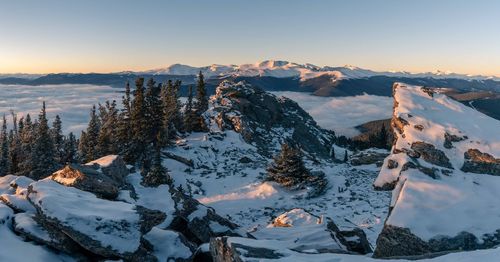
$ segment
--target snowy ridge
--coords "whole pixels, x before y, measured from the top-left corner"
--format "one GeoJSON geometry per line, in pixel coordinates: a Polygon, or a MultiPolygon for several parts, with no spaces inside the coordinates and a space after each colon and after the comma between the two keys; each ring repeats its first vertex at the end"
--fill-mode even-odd
{"type": "Polygon", "coordinates": [[[392,150],[392,154],[387,157],[374,185],[377,189],[393,189],[391,205],[392,210],[386,221],[384,230],[377,243],[379,256],[391,256],[387,253],[384,231],[389,232],[394,236],[394,228],[409,229],[412,234],[427,243],[420,243],[423,249],[411,255],[455,249],[472,249],[492,247],[498,241],[496,235],[499,229],[500,204],[497,200],[500,196],[500,180],[497,176],[500,172],[500,138],[498,134],[500,122],[452,100],[443,94],[434,93],[427,88],[396,83],[393,88],[395,103],[392,124],[396,137],[392,150]],[[475,245],[464,246],[449,244],[465,237],[475,245]],[[433,244],[437,239],[441,240],[440,245],[433,244]]]}

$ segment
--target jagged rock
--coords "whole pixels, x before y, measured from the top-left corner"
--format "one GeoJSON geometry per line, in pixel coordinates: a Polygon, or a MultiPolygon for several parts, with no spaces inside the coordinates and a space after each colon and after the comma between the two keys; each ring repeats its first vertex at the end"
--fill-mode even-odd
{"type": "Polygon", "coordinates": [[[120,182],[114,180],[106,175],[94,166],[73,164],[69,164],[62,169],[53,173],[49,178],[64,185],[73,187],[96,194],[97,196],[108,199],[115,199],[118,195],[120,182]]]}
{"type": "Polygon", "coordinates": [[[159,261],[166,261],[185,262],[192,261],[193,254],[196,250],[195,245],[187,240],[183,235],[177,232],[169,230],[164,230],[154,227],[150,232],[144,235],[144,239],[153,251],[152,253],[155,258],[159,261]]]}
{"type": "Polygon", "coordinates": [[[453,168],[451,164],[449,159],[444,152],[436,148],[434,145],[423,142],[415,142],[411,144],[411,149],[418,153],[423,159],[429,163],[440,166],[448,168],[453,168]]]}
{"type": "Polygon", "coordinates": [[[334,140],[334,133],[320,128],[310,115],[301,108],[296,102],[284,97],[279,98],[256,87],[251,86],[243,82],[234,83],[229,81],[224,81],[217,88],[216,93],[212,100],[214,107],[207,112],[207,116],[211,116],[215,123],[221,130],[229,129],[237,131],[247,143],[255,144],[261,153],[269,157],[275,154],[279,145],[288,139],[308,153],[328,158],[331,146],[334,140]]]}
{"type": "Polygon", "coordinates": [[[118,155],[108,155],[95,160],[84,165],[86,165],[95,167],[105,175],[109,177],[118,184],[118,186],[122,185],[126,176],[130,173],[122,157],[118,155]]]}
{"type": "Polygon", "coordinates": [[[141,220],[135,206],[127,203],[110,201],[98,198],[93,194],[74,188],[61,185],[51,180],[43,180],[30,184],[28,198],[36,208],[41,222],[52,226],[63,232],[85,249],[95,254],[108,258],[123,258],[133,260],[141,256],[148,257],[141,245],[141,220]]]}
{"type": "Polygon", "coordinates": [[[377,258],[397,257],[412,256],[425,254],[430,253],[431,248],[430,248],[429,244],[419,238],[411,233],[409,229],[388,225],[386,225],[383,229],[379,236],[377,240],[377,247],[375,251],[373,256],[377,258]]]}
{"type": "Polygon", "coordinates": [[[186,236],[191,241],[197,244],[206,243],[213,237],[224,236],[241,236],[238,226],[230,221],[218,215],[212,208],[202,205],[196,200],[172,188],[170,191],[176,204],[176,212],[175,217],[169,227],[169,228],[179,232],[186,236]]]}
{"type": "Polygon", "coordinates": [[[461,170],[465,172],[479,173],[500,176],[500,158],[496,158],[491,155],[487,153],[483,153],[476,149],[470,149],[464,153],[464,158],[465,160],[461,170]]]}
{"type": "Polygon", "coordinates": [[[20,195],[16,194],[12,195],[8,194],[2,194],[4,195],[0,195],[0,201],[14,210],[16,213],[23,212],[35,213],[35,208],[30,204],[25,195],[20,195]]]}
{"type": "Polygon", "coordinates": [[[373,252],[368,241],[366,235],[363,230],[359,228],[355,228],[351,230],[340,230],[336,224],[335,224],[331,218],[327,218],[327,228],[333,232],[342,245],[344,245],[347,250],[353,252],[361,254],[367,254],[373,252]]]}

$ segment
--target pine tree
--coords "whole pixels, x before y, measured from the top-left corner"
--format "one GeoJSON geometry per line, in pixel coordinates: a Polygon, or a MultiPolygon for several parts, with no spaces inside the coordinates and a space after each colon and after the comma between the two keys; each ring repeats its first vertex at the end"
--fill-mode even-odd
{"type": "Polygon", "coordinates": [[[97,155],[102,156],[112,154],[116,154],[119,152],[118,143],[118,135],[115,131],[115,126],[118,122],[118,111],[116,107],[116,102],[114,99],[112,102],[106,101],[105,105],[99,104],[99,119],[100,125],[99,132],[97,140],[97,155]]]}
{"type": "Polygon", "coordinates": [[[172,181],[166,169],[162,166],[161,159],[161,146],[157,145],[154,151],[154,157],[152,161],[151,167],[147,169],[143,168],[142,172],[142,185],[149,187],[157,187],[163,184],[171,184],[172,181]]]}
{"type": "Polygon", "coordinates": [[[34,126],[31,120],[30,114],[27,114],[25,118],[20,119],[19,129],[21,142],[19,157],[20,161],[19,166],[19,175],[28,176],[31,171],[33,166],[32,159],[32,150],[35,139],[34,132],[35,134],[34,126]]]}
{"type": "Polygon", "coordinates": [[[82,135],[80,139],[79,149],[80,161],[85,163],[96,159],[100,156],[97,150],[97,145],[99,134],[100,126],[100,122],[96,113],[96,109],[95,104],[91,110],[90,114],[90,118],[88,126],[86,132],[82,132],[82,135]]]}
{"type": "Polygon", "coordinates": [[[170,79],[165,86],[164,84],[161,91],[161,96],[163,112],[163,126],[164,134],[167,140],[175,138],[177,132],[181,132],[184,130],[183,123],[183,119],[181,115],[181,103],[179,99],[180,93],[181,81],[176,81],[174,85],[170,79]]]}
{"type": "Polygon", "coordinates": [[[192,86],[190,85],[188,89],[188,96],[185,108],[184,115],[184,123],[185,131],[190,133],[193,129],[193,125],[196,118],[195,112],[193,110],[193,95],[192,86]]]}
{"type": "Polygon", "coordinates": [[[63,150],[63,156],[61,160],[62,163],[65,164],[72,163],[76,162],[77,154],[77,142],[75,137],[73,133],[71,132],[70,132],[67,137],[64,141],[63,150]]]}
{"type": "Polygon", "coordinates": [[[347,150],[345,150],[344,157],[343,161],[346,162],[348,161],[348,154],[347,150]]]}
{"type": "Polygon", "coordinates": [[[134,98],[132,102],[131,114],[132,142],[131,149],[135,157],[133,158],[142,166],[148,164],[144,162],[146,159],[146,153],[147,131],[147,127],[148,125],[146,117],[146,113],[144,93],[144,78],[138,78],[136,81],[136,89],[134,94],[134,98]]]}
{"type": "Polygon", "coordinates": [[[156,85],[153,79],[150,79],[147,84],[147,89],[145,95],[145,104],[146,110],[145,114],[147,126],[146,131],[148,134],[148,143],[152,143],[155,145],[161,142],[156,138],[161,137],[162,129],[162,116],[163,108],[161,99],[160,95],[161,87],[156,85]]]}
{"type": "Polygon", "coordinates": [[[274,161],[268,169],[267,168],[269,180],[277,182],[286,187],[292,188],[301,184],[306,181],[309,176],[309,172],[306,168],[302,159],[302,152],[297,148],[292,147],[285,143],[282,145],[280,154],[275,157],[274,161]]]}
{"type": "MultiPolygon", "coordinates": [[[[20,162],[19,156],[21,148],[20,133],[20,129],[18,128],[17,115],[13,112],[15,111],[11,111],[11,115],[13,124],[13,129],[10,130],[9,141],[9,173],[14,174],[16,174],[19,170],[19,160],[20,162]]],[[[22,128],[22,122],[20,121],[21,128],[22,128]]]]}
{"type": "Polygon", "coordinates": [[[133,162],[134,156],[131,148],[132,136],[131,113],[131,107],[130,86],[128,81],[125,88],[125,94],[122,98],[122,105],[123,107],[118,117],[118,122],[117,131],[117,150],[123,157],[126,162],[133,162]]]}
{"type": "Polygon", "coordinates": [[[46,115],[46,109],[45,102],[43,102],[42,108],[38,118],[38,122],[36,130],[35,139],[33,146],[32,155],[33,168],[29,176],[34,179],[39,179],[47,176],[51,174],[57,169],[54,146],[50,133],[48,122],[46,115]]]}
{"type": "Polygon", "coordinates": [[[196,118],[195,123],[192,128],[196,131],[204,131],[206,128],[202,115],[208,108],[208,99],[206,87],[206,83],[205,83],[203,74],[202,74],[200,70],[198,77],[197,86],[196,102],[195,106],[196,118]]]}
{"type": "Polygon", "coordinates": [[[9,141],[7,131],[7,122],[5,114],[3,116],[3,121],[1,130],[0,135],[0,176],[2,176],[7,175],[7,174],[9,170],[9,141]]]}
{"type": "Polygon", "coordinates": [[[56,115],[55,119],[53,122],[51,132],[51,136],[53,141],[56,154],[56,159],[58,163],[63,164],[65,163],[63,162],[62,161],[62,157],[64,153],[63,150],[63,143],[64,137],[62,133],[62,122],[59,116],[60,115],[56,115]]]}

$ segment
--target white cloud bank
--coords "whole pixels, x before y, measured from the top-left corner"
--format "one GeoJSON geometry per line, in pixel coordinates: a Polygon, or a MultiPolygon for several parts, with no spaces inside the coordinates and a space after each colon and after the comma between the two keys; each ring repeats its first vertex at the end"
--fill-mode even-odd
{"type": "Polygon", "coordinates": [[[324,128],[334,130],[337,134],[349,136],[353,136],[360,133],[353,127],[374,120],[385,119],[390,118],[392,114],[393,99],[389,97],[370,95],[364,95],[345,97],[321,97],[301,92],[271,92],[278,96],[284,96],[295,101],[314,118],[319,125],[324,128]]]}
{"type": "Polygon", "coordinates": [[[89,118],[90,107],[94,104],[108,100],[116,99],[119,105],[122,94],[117,92],[121,89],[117,89],[107,86],[85,85],[50,85],[36,86],[14,85],[0,85],[0,115],[7,114],[10,123],[10,109],[17,113],[18,118],[29,113],[33,119],[37,118],[42,105],[42,101],[46,101],[49,120],[52,121],[57,113],[62,118],[64,133],[73,132],[78,136],[81,130],[85,128],[89,118]]]}

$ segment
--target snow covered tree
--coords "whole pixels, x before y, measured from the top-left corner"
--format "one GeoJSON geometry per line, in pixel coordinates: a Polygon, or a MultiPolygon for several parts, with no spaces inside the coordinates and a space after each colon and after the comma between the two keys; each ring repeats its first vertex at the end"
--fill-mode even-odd
{"type": "Polygon", "coordinates": [[[7,175],[7,174],[9,170],[9,142],[7,130],[7,122],[5,114],[4,113],[3,118],[2,127],[0,133],[0,176],[2,176],[7,175]]]}
{"type": "Polygon", "coordinates": [[[280,153],[274,158],[274,162],[267,168],[268,174],[268,180],[275,181],[284,186],[291,188],[301,184],[306,181],[309,176],[309,172],[306,168],[302,159],[302,152],[297,148],[291,146],[286,143],[282,144],[280,153]]]}
{"type": "Polygon", "coordinates": [[[39,179],[47,176],[53,173],[57,168],[55,155],[55,151],[52,139],[50,134],[50,130],[47,119],[46,114],[46,106],[44,101],[38,119],[38,123],[36,127],[35,140],[33,145],[32,154],[32,169],[29,176],[34,179],[39,179]]]}
{"type": "Polygon", "coordinates": [[[52,129],[50,131],[52,139],[54,146],[56,157],[57,162],[61,164],[65,164],[62,161],[62,157],[64,153],[63,150],[63,143],[64,137],[62,133],[62,122],[59,116],[60,115],[56,115],[52,125],[52,129]]]}

